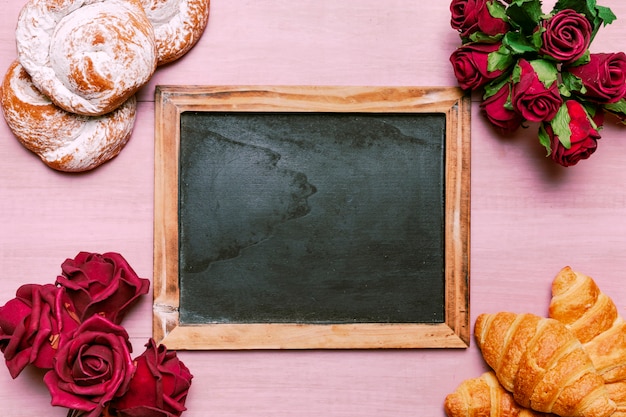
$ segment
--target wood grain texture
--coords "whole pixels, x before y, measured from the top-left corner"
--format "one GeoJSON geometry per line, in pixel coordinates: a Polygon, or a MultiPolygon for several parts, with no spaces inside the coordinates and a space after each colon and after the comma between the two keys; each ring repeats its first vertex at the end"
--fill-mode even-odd
{"type": "MultiPolygon", "coordinates": [[[[459,41],[449,24],[449,1],[380,0],[212,0],[208,28],[196,47],[179,61],[158,70],[149,84],[141,90],[138,118],[132,138],[118,157],[89,174],[68,176],[50,170],[15,140],[5,123],[0,118],[0,301],[13,297],[18,286],[28,282],[48,283],[58,275],[62,261],[81,250],[121,252],[141,276],[152,278],[154,203],[154,95],[156,85],[371,85],[456,86],[448,58],[459,41]]],[[[572,168],[559,168],[546,159],[532,126],[506,138],[495,133],[481,116],[476,96],[472,104],[471,253],[471,324],[479,313],[509,310],[547,315],[552,277],[566,264],[591,276],[614,301],[622,315],[626,306],[626,287],[623,283],[626,266],[626,128],[608,120],[595,155],[572,168]]],[[[443,399],[464,379],[478,376],[486,368],[475,345],[468,349],[438,350],[179,352],[195,376],[183,417],[284,417],[296,415],[306,417],[443,416],[443,399]]],[[[0,369],[0,402],[6,414],[17,417],[66,416],[66,410],[49,406],[49,396],[37,372],[26,372],[15,380],[0,369]]],[[[606,0],[597,3],[610,7],[619,19],[600,30],[591,47],[594,52],[626,51],[626,1],[606,0]]],[[[4,20],[0,26],[0,69],[5,70],[16,57],[14,31],[22,0],[0,0],[4,20]]],[[[146,296],[124,322],[138,354],[152,333],[152,298],[146,296]]],[[[545,1],[545,11],[554,1],[545,1]]]]}
{"type": "Polygon", "coordinates": [[[423,348],[466,347],[470,344],[469,317],[470,147],[470,98],[458,88],[427,87],[393,87],[281,86],[238,86],[226,87],[186,86],[157,86],[155,97],[155,246],[153,334],[156,340],[174,349],[274,349],[423,348]],[[444,262],[445,296],[445,318],[443,323],[435,324],[419,323],[299,324],[250,324],[214,323],[183,325],[179,319],[180,304],[179,245],[179,157],[181,142],[180,115],[187,111],[210,112],[330,112],[353,113],[439,113],[445,116],[446,135],[445,152],[445,187],[443,191],[445,208],[445,258],[444,262]]]}

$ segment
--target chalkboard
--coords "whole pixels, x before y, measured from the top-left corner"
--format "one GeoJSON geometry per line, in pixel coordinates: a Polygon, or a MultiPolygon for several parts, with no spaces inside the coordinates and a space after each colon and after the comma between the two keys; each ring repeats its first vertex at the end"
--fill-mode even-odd
{"type": "Polygon", "coordinates": [[[469,189],[469,145],[467,97],[455,88],[296,87],[157,87],[155,199],[155,276],[154,335],[171,349],[368,348],[466,347],[469,343],[468,331],[469,189]]]}

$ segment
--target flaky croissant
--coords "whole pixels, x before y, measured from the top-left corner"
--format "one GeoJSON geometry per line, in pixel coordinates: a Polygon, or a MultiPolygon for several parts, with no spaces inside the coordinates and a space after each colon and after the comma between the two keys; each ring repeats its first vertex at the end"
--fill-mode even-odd
{"type": "Polygon", "coordinates": [[[479,377],[463,381],[454,392],[450,394],[445,398],[444,405],[444,411],[448,417],[550,417],[555,415],[538,412],[519,406],[514,400],[512,394],[505,390],[501,385],[493,372],[490,371],[483,374],[479,377]]]}
{"type": "Polygon", "coordinates": [[[475,334],[478,346],[485,360],[494,371],[499,381],[505,389],[512,393],[516,402],[523,407],[546,413],[553,413],[565,417],[609,417],[616,409],[614,402],[610,400],[603,380],[596,371],[591,360],[574,334],[562,323],[554,319],[541,317],[531,314],[519,314],[507,312],[493,314],[481,314],[477,319],[475,325],[475,334]]]}
{"type": "Polygon", "coordinates": [[[603,293],[591,277],[575,271],[570,267],[564,267],[557,275],[553,281],[552,288],[552,298],[549,308],[550,317],[564,323],[580,340],[598,372],[606,383],[609,396],[617,405],[617,410],[613,417],[626,416],[626,323],[618,313],[616,306],[609,296],[603,293]]]}

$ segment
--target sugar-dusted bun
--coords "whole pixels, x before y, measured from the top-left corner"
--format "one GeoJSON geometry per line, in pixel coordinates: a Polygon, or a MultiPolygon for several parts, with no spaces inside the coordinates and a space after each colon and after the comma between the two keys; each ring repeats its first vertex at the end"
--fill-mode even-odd
{"type": "Polygon", "coordinates": [[[55,170],[70,172],[78,172],[90,170],[115,157],[125,145],[130,137],[134,125],[136,110],[136,100],[134,95],[114,111],[103,116],[92,117],[78,115],[64,111],[53,103],[33,85],[28,74],[16,60],[8,69],[0,89],[0,106],[9,127],[21,144],[39,156],[44,163],[55,170]]]}
{"type": "Polygon", "coordinates": [[[200,38],[206,27],[209,15],[210,0],[141,0],[145,11],[154,28],[157,48],[158,65],[164,65],[180,58],[192,48],[200,38]]]}
{"type": "Polygon", "coordinates": [[[115,109],[136,93],[139,88],[149,81],[156,68],[156,48],[153,28],[139,0],[29,0],[23,8],[18,18],[16,33],[18,60],[30,75],[35,86],[61,108],[72,113],[93,116],[105,114],[115,109]]]}

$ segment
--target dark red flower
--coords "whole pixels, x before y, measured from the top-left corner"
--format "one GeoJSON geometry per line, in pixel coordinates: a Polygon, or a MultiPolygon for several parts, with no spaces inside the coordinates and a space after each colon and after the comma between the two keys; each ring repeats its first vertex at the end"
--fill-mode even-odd
{"type": "Polygon", "coordinates": [[[587,98],[600,103],[615,103],[625,97],[626,93],[626,54],[622,52],[616,53],[600,53],[590,54],[590,61],[584,65],[566,67],[566,71],[578,77],[582,82],[584,89],[580,94],[587,98]]]}
{"type": "MultiPolygon", "coordinates": [[[[599,132],[593,125],[587,112],[581,104],[574,100],[569,100],[565,103],[570,118],[569,125],[570,136],[569,140],[571,144],[568,148],[563,144],[559,136],[555,134],[552,124],[548,123],[544,125],[546,132],[550,139],[551,149],[550,158],[561,165],[567,167],[577,164],[581,160],[589,158],[597,149],[597,142],[600,138],[599,132]]],[[[602,117],[596,116],[595,121],[601,121],[602,117]]]]}
{"type": "Polygon", "coordinates": [[[23,369],[29,364],[44,369],[51,369],[53,365],[53,359],[56,353],[60,336],[64,333],[72,333],[78,326],[70,301],[63,289],[50,284],[44,285],[28,284],[20,287],[16,293],[16,297],[0,308],[0,348],[4,354],[7,366],[12,377],[16,378],[23,369]]]}
{"type": "Polygon", "coordinates": [[[566,63],[575,61],[584,55],[588,49],[591,41],[592,27],[588,19],[583,15],[571,9],[566,9],[558,12],[550,18],[544,21],[542,25],[543,31],[541,36],[543,43],[541,47],[540,52],[562,63],[566,63]]]}
{"type": "Polygon", "coordinates": [[[513,84],[512,99],[512,103],[513,107],[524,119],[532,122],[549,121],[553,119],[563,102],[559,92],[557,82],[553,81],[547,88],[543,80],[542,81],[530,62],[524,59],[520,59],[518,63],[520,70],[520,74],[519,81],[513,84]]]}
{"type": "Polygon", "coordinates": [[[53,405],[84,411],[80,416],[91,417],[99,417],[110,401],[126,393],[135,369],[130,353],[132,349],[127,332],[121,327],[101,316],[94,315],[81,324],[71,337],[62,337],[52,370],[46,373],[44,380],[51,394],[53,405]]]}
{"type": "Polygon", "coordinates": [[[498,50],[501,44],[474,43],[470,43],[461,46],[454,51],[450,58],[455,74],[461,88],[465,90],[479,88],[503,74],[502,70],[489,71],[488,64],[489,54],[498,50]]]}
{"type": "Polygon", "coordinates": [[[506,33],[510,27],[508,23],[503,19],[492,16],[487,6],[488,0],[452,0],[450,5],[451,19],[451,27],[459,32],[461,37],[465,38],[469,37],[472,33],[481,32],[491,36],[506,33]]]}
{"type": "Polygon", "coordinates": [[[65,287],[68,295],[72,301],[79,317],[83,321],[96,314],[104,316],[116,324],[120,324],[129,307],[142,295],[147,293],[149,288],[149,280],[139,277],[128,263],[120,254],[114,253],[99,254],[86,252],[81,252],[73,259],[67,259],[62,265],[62,275],[57,277],[57,284],[65,287]]]}
{"type": "Polygon", "coordinates": [[[494,94],[484,99],[480,106],[484,114],[491,123],[500,131],[504,133],[511,133],[521,126],[523,119],[518,113],[510,109],[505,106],[509,98],[511,90],[511,83],[506,83],[494,94]]]}
{"type": "Polygon", "coordinates": [[[183,362],[178,359],[176,353],[172,351],[168,351],[164,345],[157,346],[154,340],[150,339],[146,346],[146,351],[135,360],[137,368],[127,393],[122,397],[111,403],[111,408],[118,417],[179,417],[185,409],[184,405],[193,376],[183,362]]]}

